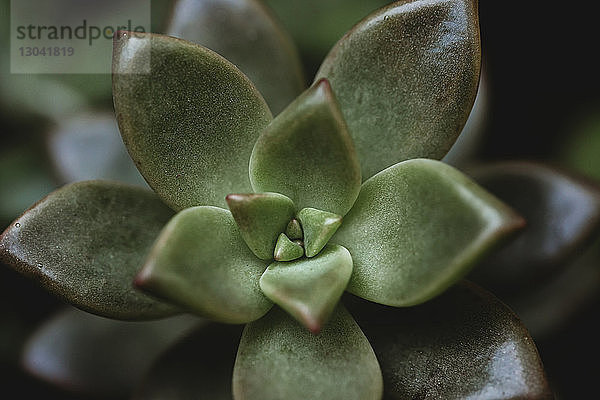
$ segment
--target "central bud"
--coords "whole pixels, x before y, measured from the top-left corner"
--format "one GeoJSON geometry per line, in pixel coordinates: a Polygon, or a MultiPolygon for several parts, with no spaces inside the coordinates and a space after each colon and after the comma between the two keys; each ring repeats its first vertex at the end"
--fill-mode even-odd
{"type": "Polygon", "coordinates": [[[277,261],[292,261],[301,257],[304,255],[304,245],[302,228],[299,222],[295,217],[287,225],[285,233],[281,233],[278,238],[274,251],[274,259],[277,261]]]}
{"type": "Polygon", "coordinates": [[[259,258],[263,260],[291,261],[304,257],[311,258],[320,253],[341,224],[342,216],[314,208],[302,208],[298,213],[294,202],[286,196],[278,193],[268,192],[264,193],[231,194],[226,197],[227,204],[244,240],[252,252],[259,258]]]}
{"type": "Polygon", "coordinates": [[[285,232],[279,235],[274,251],[274,259],[277,261],[293,261],[305,255],[308,258],[316,256],[325,246],[341,224],[342,217],[332,213],[312,208],[303,208],[287,225],[285,232]]]}

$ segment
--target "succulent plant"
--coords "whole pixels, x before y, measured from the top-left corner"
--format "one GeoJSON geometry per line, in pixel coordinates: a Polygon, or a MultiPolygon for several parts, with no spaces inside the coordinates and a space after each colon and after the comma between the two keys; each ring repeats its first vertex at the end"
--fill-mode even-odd
{"type": "MultiPolygon", "coordinates": [[[[352,315],[363,321],[372,313],[349,313],[340,300],[347,290],[351,305],[361,297],[365,306],[384,307],[382,325],[422,324],[428,305],[417,307],[414,315],[401,309],[425,303],[453,286],[488,252],[524,225],[521,216],[455,168],[438,161],[458,137],[473,104],[479,79],[480,49],[476,1],[468,0],[396,1],[368,16],[342,38],[325,59],[311,85],[289,103],[290,92],[268,84],[269,97],[263,98],[258,84],[269,75],[257,75],[256,86],[238,67],[210,49],[172,36],[119,32],[114,38],[113,97],[120,132],[131,157],[153,191],[109,181],[84,181],[66,185],[41,200],[8,227],[0,238],[1,259],[78,308],[105,317],[128,320],[152,320],[186,312],[226,324],[245,324],[235,361],[232,391],[236,399],[326,398],[331,399],[380,399],[386,378],[386,397],[418,396],[418,389],[397,380],[394,357],[375,351],[352,315]],[[274,118],[268,104],[280,111],[274,118]]],[[[448,327],[481,317],[481,321],[511,321],[508,335],[498,334],[496,344],[513,343],[513,347],[500,349],[522,360],[535,381],[529,386],[512,382],[509,374],[473,378],[449,393],[485,392],[488,397],[502,392],[545,399],[549,394],[531,337],[510,312],[471,285],[461,284],[446,295],[453,304],[473,304],[448,327]],[[490,378],[501,382],[486,390],[490,378]]],[[[373,335],[390,347],[420,347],[418,334],[381,335],[375,328],[373,335]]],[[[276,66],[298,63],[285,47],[276,66]]],[[[436,319],[445,313],[445,303],[428,303],[436,319]]],[[[469,336],[460,330],[452,338],[454,349],[469,336]]],[[[278,72],[278,80],[298,81],[298,74],[278,72]]],[[[443,331],[431,339],[432,346],[444,342],[443,331]]],[[[485,361],[468,372],[488,367],[485,361]]],[[[438,397],[453,395],[443,391],[433,393],[438,397]]],[[[467,344],[480,351],[478,341],[467,344]]],[[[416,356],[415,366],[427,360],[416,356]]],[[[257,9],[251,0],[246,7],[257,9]]]]}

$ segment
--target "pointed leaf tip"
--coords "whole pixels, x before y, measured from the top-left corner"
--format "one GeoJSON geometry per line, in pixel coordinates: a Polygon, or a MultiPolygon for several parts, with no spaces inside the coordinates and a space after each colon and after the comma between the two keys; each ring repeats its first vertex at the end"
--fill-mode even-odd
{"type": "Polygon", "coordinates": [[[312,208],[304,208],[298,213],[297,217],[303,227],[306,257],[313,257],[319,253],[335,233],[342,223],[342,216],[312,208]]]}
{"type": "Polygon", "coordinates": [[[286,230],[287,226],[294,216],[295,210],[294,203],[287,197],[278,193],[254,193],[250,194],[231,194],[226,197],[226,201],[233,216],[239,228],[242,237],[252,252],[259,258],[265,260],[273,259],[274,251],[279,235],[286,230]]]}
{"type": "Polygon", "coordinates": [[[332,48],[316,75],[316,79],[328,78],[338,99],[359,157],[364,180],[378,172],[400,161],[417,157],[440,158],[446,154],[460,133],[472,108],[478,86],[481,60],[479,25],[476,2],[469,0],[434,0],[430,1],[397,1],[374,12],[355,26],[332,48]]]}
{"type": "Polygon", "coordinates": [[[292,241],[283,233],[281,233],[276,244],[273,257],[277,261],[292,261],[298,259],[304,255],[304,249],[298,242],[292,241]]]}
{"type": "Polygon", "coordinates": [[[399,307],[414,305],[427,301],[445,290],[461,278],[486,254],[495,246],[522,226],[524,220],[505,204],[454,168],[438,161],[422,159],[416,159],[399,163],[377,174],[364,183],[357,202],[332,240],[351,251],[354,263],[354,272],[348,287],[349,291],[368,300],[382,304],[399,307]]]}
{"type": "Polygon", "coordinates": [[[294,400],[317,399],[340,400],[378,400],[382,398],[383,384],[381,370],[369,342],[349,313],[340,304],[333,313],[329,322],[318,335],[310,333],[280,309],[275,308],[263,318],[246,326],[239,346],[233,374],[233,397],[238,400],[294,400]]]}
{"type": "Polygon", "coordinates": [[[259,286],[259,279],[265,269],[265,263],[254,256],[240,236],[238,228],[230,212],[220,208],[207,206],[189,208],[178,213],[165,227],[159,236],[142,270],[138,275],[137,283],[146,291],[158,297],[166,299],[204,317],[226,323],[245,323],[261,317],[271,308],[272,304],[263,294],[259,286]]]}
{"type": "Polygon", "coordinates": [[[336,100],[327,81],[323,80],[315,84],[301,95],[270,123],[255,144],[250,161],[250,180],[255,191],[260,192],[268,191],[282,193],[291,198],[299,209],[306,207],[313,207],[343,215],[351,208],[359,192],[361,183],[360,168],[353,144],[336,100]]]}
{"type": "Polygon", "coordinates": [[[265,295],[288,312],[313,333],[318,333],[326,322],[337,304],[347,285],[352,272],[352,258],[348,250],[341,246],[330,244],[317,256],[309,259],[304,258],[290,262],[276,262],[271,264],[263,274],[260,280],[260,286],[265,295]]]}
{"type": "Polygon", "coordinates": [[[289,223],[287,227],[285,232],[286,236],[292,240],[299,239],[297,240],[303,239],[303,232],[301,226],[299,222],[296,218],[293,218],[289,223]]]}
{"type": "Polygon", "coordinates": [[[109,318],[129,320],[137,320],[159,318],[179,312],[176,308],[134,289],[131,283],[160,231],[174,213],[152,192],[139,187],[108,181],[82,181],[62,186],[37,203],[16,220],[0,237],[0,258],[19,272],[39,281],[47,290],[83,310],[109,318]]]}

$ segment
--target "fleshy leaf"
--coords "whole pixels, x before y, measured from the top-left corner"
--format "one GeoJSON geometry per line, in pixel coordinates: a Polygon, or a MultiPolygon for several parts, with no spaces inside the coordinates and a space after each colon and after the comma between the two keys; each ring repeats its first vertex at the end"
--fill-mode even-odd
{"type": "Polygon", "coordinates": [[[239,343],[243,327],[239,325],[227,325],[215,323],[209,323],[202,326],[165,352],[154,364],[140,383],[134,393],[132,400],[198,399],[203,400],[232,400],[231,380],[237,347],[239,343]]]}
{"type": "Polygon", "coordinates": [[[333,311],[345,289],[352,273],[352,259],[347,249],[337,245],[328,245],[318,256],[310,259],[305,258],[291,262],[275,262],[270,265],[260,279],[260,286],[265,295],[292,315],[313,333],[318,333],[333,311]]]}
{"type": "Polygon", "coordinates": [[[317,74],[316,79],[328,78],[340,104],[358,153],[363,179],[367,179],[378,172],[400,161],[420,157],[439,159],[445,155],[460,133],[468,117],[476,95],[480,71],[480,44],[477,0],[437,0],[429,1],[414,0],[396,2],[375,12],[356,25],[333,47],[317,74]]]}
{"type": "Polygon", "coordinates": [[[301,257],[304,255],[304,249],[301,244],[291,241],[284,233],[280,233],[274,252],[273,257],[276,261],[292,261],[301,257]]]}
{"type": "Polygon", "coordinates": [[[332,213],[326,212],[312,208],[304,208],[298,212],[297,217],[304,228],[304,241],[306,256],[313,257],[319,253],[338,229],[342,222],[342,217],[332,213]]]}
{"type": "Polygon", "coordinates": [[[327,81],[322,79],[305,92],[278,116],[273,121],[260,136],[254,147],[250,161],[250,179],[255,192],[278,192],[290,197],[298,208],[313,207],[338,214],[343,216],[352,206],[360,189],[360,169],[353,144],[335,98],[327,81]]]}
{"type": "Polygon", "coordinates": [[[276,243],[280,234],[284,232],[289,222],[293,218],[295,211],[294,203],[287,197],[278,193],[259,193],[255,194],[231,194],[226,197],[227,204],[239,228],[242,237],[252,252],[262,260],[272,260],[276,243]]]}
{"type": "Polygon", "coordinates": [[[296,218],[293,218],[288,224],[288,225],[285,232],[286,236],[292,240],[297,239],[303,239],[303,232],[301,226],[299,222],[296,218]]]}
{"type": "Polygon", "coordinates": [[[143,319],[163,317],[178,312],[175,308],[154,299],[134,289],[131,282],[163,226],[173,214],[153,192],[144,189],[112,182],[96,181],[85,181],[64,186],[53,192],[35,205],[12,223],[0,237],[0,258],[18,271],[39,281],[46,289],[85,311],[116,319],[143,319]]]}
{"type": "Polygon", "coordinates": [[[242,239],[237,226],[230,212],[216,207],[202,206],[189,208],[178,213],[163,229],[143,268],[135,280],[137,286],[157,296],[168,300],[204,317],[220,322],[231,323],[245,323],[261,317],[271,308],[272,304],[263,294],[259,286],[259,280],[266,267],[265,262],[256,258],[242,239]]]}
{"type": "Polygon", "coordinates": [[[67,388],[72,392],[100,398],[118,398],[129,395],[134,385],[161,353],[203,321],[188,314],[154,321],[136,322],[117,321],[99,317],[73,308],[69,308],[56,314],[42,325],[28,340],[22,355],[22,363],[25,369],[35,377],[51,384],[67,388]]]}
{"type": "Polygon", "coordinates": [[[173,17],[167,30],[169,35],[195,42],[215,51],[230,61],[249,77],[263,95],[274,114],[279,113],[304,90],[306,84],[300,58],[293,42],[287,33],[273,17],[271,12],[259,1],[252,0],[221,1],[217,0],[179,0],[176,4],[173,17]]]}
{"type": "Polygon", "coordinates": [[[348,287],[349,291],[368,300],[391,306],[408,306],[421,303],[440,293],[468,272],[478,259],[502,239],[523,225],[523,220],[507,206],[455,169],[441,162],[423,159],[416,159],[399,163],[379,173],[364,183],[355,205],[336,234],[331,241],[342,245],[350,251],[354,264],[353,274],[348,287]]]}
{"type": "Polygon", "coordinates": [[[527,220],[527,227],[500,249],[485,259],[471,274],[470,278],[498,295],[523,290],[530,290],[531,286],[552,277],[560,266],[581,252],[582,248],[587,245],[600,227],[600,187],[573,174],[539,163],[520,161],[505,161],[486,165],[475,166],[467,171],[478,183],[519,212],[527,220]]]}
{"type": "Polygon", "coordinates": [[[435,399],[495,399],[499,400],[520,399],[553,399],[542,363],[534,341],[525,327],[512,311],[491,294],[468,282],[461,282],[439,297],[423,305],[407,308],[395,308],[378,305],[350,296],[344,299],[350,311],[366,334],[380,362],[384,380],[384,399],[415,399],[425,397],[435,399]]]}
{"type": "Polygon", "coordinates": [[[213,205],[225,207],[225,196],[231,193],[252,192],[248,177],[247,165],[256,138],[272,118],[268,107],[255,87],[235,66],[214,52],[189,42],[161,35],[121,32],[115,36],[113,64],[113,97],[119,128],[129,152],[145,179],[164,201],[176,210],[199,205],[213,205]]]}
{"type": "Polygon", "coordinates": [[[275,308],[263,318],[250,324],[245,327],[239,347],[234,369],[233,382],[234,400],[294,400],[317,399],[340,400],[380,400],[382,393],[382,378],[378,362],[368,341],[356,323],[343,306],[339,305],[334,312],[329,322],[319,335],[312,334],[290,317],[281,309],[275,308]]]}

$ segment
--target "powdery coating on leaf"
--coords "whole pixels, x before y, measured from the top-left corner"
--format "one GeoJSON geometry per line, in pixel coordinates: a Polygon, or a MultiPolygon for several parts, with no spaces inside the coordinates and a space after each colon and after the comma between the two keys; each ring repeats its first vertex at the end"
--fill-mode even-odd
{"type": "Polygon", "coordinates": [[[331,242],[343,245],[351,252],[354,263],[354,272],[348,287],[349,291],[371,301],[393,306],[409,306],[423,302],[440,293],[464,275],[476,261],[494,245],[523,224],[523,220],[504,204],[452,167],[438,161],[418,159],[399,163],[379,173],[363,184],[359,198],[331,242]]]}
{"type": "Polygon", "coordinates": [[[130,155],[149,184],[165,202],[176,210],[199,205],[212,205],[226,207],[225,196],[231,193],[252,192],[248,176],[248,162],[256,138],[273,117],[260,94],[250,81],[231,63],[212,51],[189,42],[170,37],[152,34],[122,34],[115,37],[113,64],[113,96],[119,128],[130,155]]]}
{"type": "Polygon", "coordinates": [[[294,400],[317,399],[340,400],[380,400],[382,393],[382,377],[376,357],[367,339],[349,313],[340,305],[333,314],[330,321],[319,335],[312,334],[285,313],[282,309],[275,308],[263,318],[246,326],[240,344],[234,369],[233,390],[235,400],[294,400]]]}
{"type": "Polygon", "coordinates": [[[473,0],[414,0],[394,3],[373,13],[358,24],[339,41],[326,58],[315,79],[328,78],[339,101],[358,153],[363,179],[367,179],[376,173],[400,161],[417,157],[438,159],[444,156],[461,132],[474,102],[480,74],[480,44],[477,6],[473,0]]]}
{"type": "Polygon", "coordinates": [[[360,168],[352,140],[348,133],[347,128],[329,84],[326,80],[321,80],[306,91],[268,125],[257,141],[252,152],[249,169],[252,186],[256,192],[276,192],[284,194],[293,200],[298,210],[308,207],[343,215],[352,207],[360,189],[360,168]]]}
{"type": "Polygon", "coordinates": [[[144,189],[119,183],[98,181],[85,181],[64,186],[49,195],[35,205],[9,227],[0,238],[0,255],[4,261],[20,272],[37,280],[47,289],[78,307],[90,312],[108,317],[122,319],[140,319],[155,318],[176,313],[175,309],[134,289],[132,285],[133,279],[157,235],[173,213],[153,192],[144,189]]]}
{"type": "Polygon", "coordinates": [[[294,203],[287,197],[278,193],[256,193],[254,194],[231,194],[226,197],[226,201],[239,229],[242,237],[252,252],[259,258],[265,260],[273,260],[274,250],[279,236],[285,229],[294,216],[295,208],[294,203]]]}
{"type": "Polygon", "coordinates": [[[230,212],[216,207],[202,206],[189,208],[177,214],[162,231],[148,257],[145,265],[136,278],[136,285],[154,295],[179,305],[191,312],[219,322],[232,323],[245,323],[261,317],[271,308],[272,304],[264,295],[259,286],[259,280],[266,267],[266,263],[260,260],[248,249],[230,212]]]}
{"type": "Polygon", "coordinates": [[[327,320],[337,304],[347,285],[352,272],[352,259],[347,249],[337,245],[327,245],[318,256],[311,258],[304,258],[290,262],[275,262],[270,265],[260,279],[260,286],[266,296],[279,305],[314,333],[318,333],[327,320]]]}

